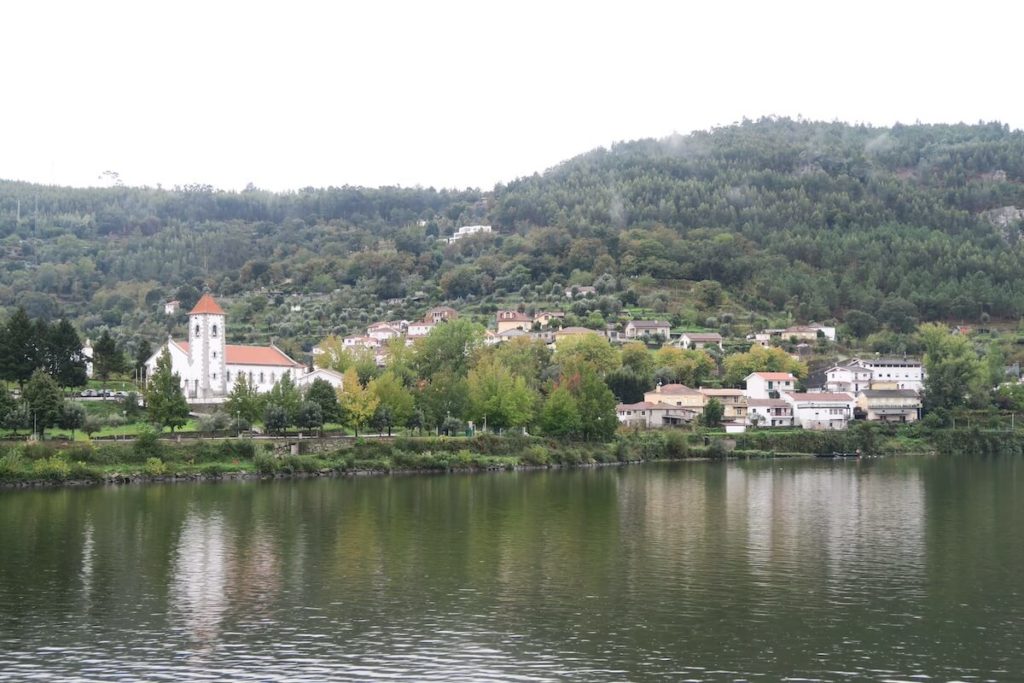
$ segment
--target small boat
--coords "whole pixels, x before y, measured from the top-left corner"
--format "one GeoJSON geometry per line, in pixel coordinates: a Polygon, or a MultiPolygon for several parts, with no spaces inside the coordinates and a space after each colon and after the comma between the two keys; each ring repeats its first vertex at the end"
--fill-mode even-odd
{"type": "Polygon", "coordinates": [[[815,454],[816,457],[821,458],[860,458],[861,454],[859,450],[852,452],[842,452],[820,453],[815,454]]]}

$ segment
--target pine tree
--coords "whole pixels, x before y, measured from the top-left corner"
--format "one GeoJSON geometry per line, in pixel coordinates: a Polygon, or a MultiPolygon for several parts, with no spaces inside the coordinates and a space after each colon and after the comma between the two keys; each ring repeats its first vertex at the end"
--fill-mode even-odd
{"type": "Polygon", "coordinates": [[[0,334],[0,379],[16,382],[21,386],[30,378],[35,370],[40,366],[39,349],[35,338],[33,325],[24,308],[19,308],[12,315],[0,334]]]}
{"type": "Polygon", "coordinates": [[[49,329],[48,342],[48,369],[59,385],[63,387],[76,387],[83,386],[87,383],[86,364],[86,359],[82,351],[82,343],[78,333],[73,326],[66,318],[62,318],[58,323],[49,329]]]}

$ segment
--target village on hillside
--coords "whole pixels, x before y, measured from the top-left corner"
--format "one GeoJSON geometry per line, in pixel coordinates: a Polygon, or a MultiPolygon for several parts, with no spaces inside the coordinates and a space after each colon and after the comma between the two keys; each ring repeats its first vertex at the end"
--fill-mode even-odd
{"type": "MultiPolygon", "coordinates": [[[[699,422],[711,405],[720,414],[716,420],[728,432],[740,432],[749,428],[780,427],[825,430],[845,430],[853,420],[908,423],[920,419],[924,371],[920,361],[912,358],[864,358],[852,358],[802,381],[790,372],[752,372],[743,379],[744,388],[692,387],[677,383],[656,384],[644,392],[642,402],[618,404],[616,412],[620,425],[649,429],[676,426],[699,422]]],[[[151,375],[162,352],[169,352],[174,372],[180,376],[182,389],[191,403],[221,404],[241,376],[259,392],[268,392],[280,378],[288,376],[301,388],[320,378],[340,389],[343,375],[331,369],[327,355],[338,350],[314,346],[309,366],[294,359],[277,346],[248,346],[228,344],[227,314],[209,293],[203,295],[189,314],[188,340],[168,339],[146,362],[151,375]]],[[[557,349],[560,340],[577,335],[599,335],[616,344],[639,341],[655,346],[723,352],[723,336],[714,332],[672,332],[670,323],[662,320],[631,320],[619,329],[596,330],[577,326],[562,327],[563,311],[497,310],[483,343],[496,346],[522,337],[557,349]]],[[[429,335],[434,328],[459,318],[459,311],[446,305],[429,309],[420,320],[377,321],[367,326],[365,334],[342,337],[340,351],[371,354],[379,368],[389,363],[389,345],[401,338],[408,347],[429,335]]],[[[793,358],[801,360],[801,348],[822,339],[835,342],[836,328],[819,324],[766,330],[749,336],[749,345],[770,348],[784,338],[793,344],[793,358]]],[[[568,298],[580,294],[567,291],[568,298]]]]}

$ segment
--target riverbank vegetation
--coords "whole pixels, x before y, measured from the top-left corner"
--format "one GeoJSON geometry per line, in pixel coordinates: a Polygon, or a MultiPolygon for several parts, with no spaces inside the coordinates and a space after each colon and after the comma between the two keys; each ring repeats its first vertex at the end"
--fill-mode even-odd
{"type": "MultiPolygon", "coordinates": [[[[954,443],[967,449],[986,440],[977,429],[945,432],[932,443],[904,427],[863,425],[844,432],[760,431],[732,437],[711,429],[626,432],[606,443],[576,442],[518,435],[479,435],[475,437],[405,437],[361,439],[205,439],[178,441],[159,437],[156,432],[145,432],[133,441],[80,443],[56,442],[9,444],[0,450],[0,482],[8,485],[78,483],[122,483],[141,480],[208,479],[235,476],[270,477],[295,476],[335,476],[357,474],[411,472],[463,472],[533,468],[553,468],[704,458],[713,459],[811,456],[815,454],[861,450],[865,454],[917,454],[934,451],[939,444],[954,443]]],[[[1024,449],[1024,437],[1011,436],[1018,450],[1024,449]]]]}

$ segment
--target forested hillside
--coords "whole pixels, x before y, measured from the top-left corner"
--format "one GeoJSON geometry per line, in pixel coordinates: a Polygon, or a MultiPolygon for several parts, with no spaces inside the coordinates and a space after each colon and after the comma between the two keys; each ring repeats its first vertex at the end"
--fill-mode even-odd
{"type": "Polygon", "coordinates": [[[705,302],[765,316],[787,316],[794,321],[843,319],[848,310],[892,311],[909,320],[1017,318],[1024,312],[1024,248],[1019,240],[1024,206],[1024,135],[999,124],[873,127],[767,119],[684,136],[629,142],[584,154],[540,175],[519,179],[486,192],[390,188],[310,188],[282,195],[252,188],[234,194],[209,187],[75,189],[0,181],[0,307],[24,306],[31,317],[70,316],[86,336],[110,328],[125,341],[167,334],[183,321],[163,318],[161,301],[177,296],[187,306],[207,287],[232,304],[232,332],[242,340],[275,338],[306,347],[328,332],[352,332],[376,317],[416,316],[433,303],[445,301],[484,312],[515,303],[551,305],[569,285],[596,285],[603,296],[574,308],[582,319],[615,321],[625,304],[643,303],[674,317],[684,314],[694,281],[717,281],[727,294],[705,302]],[[491,223],[496,231],[446,244],[441,239],[463,224],[491,223]]]}

